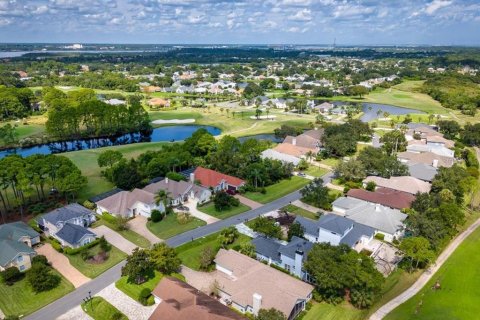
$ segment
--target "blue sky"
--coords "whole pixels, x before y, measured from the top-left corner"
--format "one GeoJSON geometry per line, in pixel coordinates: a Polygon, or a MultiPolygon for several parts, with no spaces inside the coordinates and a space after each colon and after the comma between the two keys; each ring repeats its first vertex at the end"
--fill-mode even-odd
{"type": "Polygon", "coordinates": [[[302,44],[332,44],[335,37],[338,44],[421,44],[444,45],[480,45],[480,0],[277,0],[60,0],[0,0],[0,42],[64,42],[119,43],[248,43],[269,44],[283,43],[302,44]]]}

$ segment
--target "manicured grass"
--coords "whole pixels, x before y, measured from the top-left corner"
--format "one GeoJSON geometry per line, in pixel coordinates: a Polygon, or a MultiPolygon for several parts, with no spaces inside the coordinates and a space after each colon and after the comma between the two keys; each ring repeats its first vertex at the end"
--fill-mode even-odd
{"type": "MultiPolygon", "coordinates": [[[[199,270],[200,268],[199,259],[201,251],[206,247],[210,247],[216,252],[221,248],[221,244],[219,238],[220,233],[216,233],[193,241],[176,248],[179,257],[182,261],[184,265],[195,270],[199,270]]],[[[234,243],[226,247],[231,248],[235,246],[250,242],[250,238],[242,234],[241,233],[234,243]]]]}
{"type": "Polygon", "coordinates": [[[149,116],[151,120],[156,120],[160,119],[164,120],[181,119],[198,119],[203,118],[201,114],[197,112],[189,112],[191,111],[184,112],[181,110],[176,110],[174,111],[153,111],[149,113],[149,116]]]}
{"type": "Polygon", "coordinates": [[[339,319],[346,320],[361,320],[365,319],[364,316],[364,312],[363,312],[344,302],[338,305],[335,305],[322,302],[323,303],[315,303],[312,307],[302,319],[305,320],[335,320],[339,319]]]}
{"type": "Polygon", "coordinates": [[[386,319],[427,319],[477,319],[480,312],[480,293],[479,289],[480,283],[480,272],[478,268],[480,261],[478,250],[480,243],[480,229],[478,229],[463,242],[438,271],[419,293],[387,315],[386,319]],[[438,290],[432,290],[432,287],[438,280],[442,288],[438,290]]]}
{"type": "Polygon", "coordinates": [[[101,297],[93,297],[90,301],[86,303],[82,303],[81,307],[87,314],[95,320],[107,320],[114,319],[128,320],[128,318],[116,308],[104,299],[101,297]],[[117,315],[120,314],[121,316],[117,315]]]}
{"type": "MultiPolygon", "coordinates": [[[[112,246],[109,252],[109,257],[104,263],[98,264],[88,263],[82,259],[81,254],[71,255],[65,254],[69,260],[72,265],[78,270],[86,276],[90,278],[94,278],[98,276],[104,272],[117,264],[121,261],[126,258],[126,254],[118,249],[116,247],[112,246]]],[[[96,254],[100,249],[99,244],[89,249],[92,254],[96,254]]]]}
{"type": "Polygon", "coordinates": [[[328,159],[324,159],[319,162],[325,165],[327,165],[331,167],[336,167],[334,166],[338,165],[339,161],[341,161],[340,159],[334,158],[326,158],[328,159]]]}
{"type": "Polygon", "coordinates": [[[11,315],[22,316],[28,315],[41,308],[60,298],[74,290],[73,285],[69,282],[55,270],[51,270],[52,273],[61,276],[61,281],[58,287],[49,291],[38,293],[33,292],[30,285],[25,278],[10,286],[5,285],[1,280],[0,282],[0,308],[7,316],[11,315]]]}
{"type": "Polygon", "coordinates": [[[213,202],[206,205],[200,207],[199,205],[198,210],[202,212],[220,219],[225,219],[230,217],[247,211],[251,208],[241,203],[236,207],[232,207],[226,210],[221,211],[217,211],[213,202]]]}
{"type": "Polygon", "coordinates": [[[177,219],[176,214],[168,214],[162,221],[154,223],[155,222],[149,221],[147,224],[147,228],[158,237],[164,240],[179,234],[196,228],[202,226],[206,224],[204,221],[194,218],[189,223],[183,224],[178,223],[177,219]]]}
{"type": "Polygon", "coordinates": [[[266,195],[259,192],[248,192],[244,194],[244,196],[254,201],[262,203],[267,203],[279,198],[280,198],[301,188],[308,184],[311,181],[297,176],[294,176],[289,179],[283,180],[273,185],[266,187],[266,195]]]}
{"type": "Polygon", "coordinates": [[[145,282],[141,284],[137,284],[128,282],[128,277],[126,276],[121,277],[115,284],[117,288],[126,294],[134,300],[138,301],[140,296],[141,291],[145,288],[149,289],[150,291],[154,289],[159,282],[164,276],[161,272],[155,271],[154,276],[149,279],[145,282]]]}
{"type": "Polygon", "coordinates": [[[146,248],[150,247],[151,244],[149,240],[137,233],[131,230],[116,230],[114,225],[105,220],[100,217],[97,216],[97,220],[92,226],[92,228],[95,228],[101,225],[104,225],[109,228],[113,230],[121,235],[126,239],[138,246],[142,248],[146,248]]]}
{"type": "Polygon", "coordinates": [[[327,169],[319,167],[312,165],[310,165],[307,170],[306,170],[302,172],[306,174],[315,177],[321,177],[327,173],[328,171],[327,169]]]}
{"type": "Polygon", "coordinates": [[[318,215],[315,213],[296,206],[294,205],[287,205],[287,206],[282,208],[282,210],[286,210],[290,213],[301,216],[311,219],[316,220],[318,219],[318,215]]]}

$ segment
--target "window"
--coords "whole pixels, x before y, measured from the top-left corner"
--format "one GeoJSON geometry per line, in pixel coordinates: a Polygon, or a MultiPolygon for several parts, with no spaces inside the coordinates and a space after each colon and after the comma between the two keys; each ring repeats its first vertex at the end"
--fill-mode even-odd
{"type": "Polygon", "coordinates": [[[19,268],[20,271],[24,271],[25,270],[25,266],[23,265],[22,264],[19,268]]]}
{"type": "Polygon", "coordinates": [[[23,256],[19,256],[18,255],[17,262],[21,263],[19,262],[23,262],[23,256]]]}

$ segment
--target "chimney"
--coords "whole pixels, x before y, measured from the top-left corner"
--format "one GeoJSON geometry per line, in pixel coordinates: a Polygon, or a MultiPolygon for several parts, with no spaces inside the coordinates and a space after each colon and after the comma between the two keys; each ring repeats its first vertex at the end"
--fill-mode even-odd
{"type": "Polygon", "coordinates": [[[262,301],[262,297],[260,294],[256,293],[254,293],[253,296],[253,303],[252,307],[253,309],[253,313],[256,317],[257,316],[260,309],[261,309],[262,301]]]}
{"type": "Polygon", "coordinates": [[[296,143],[296,138],[293,138],[292,141],[292,145],[294,145],[295,147],[296,143]]]}
{"type": "Polygon", "coordinates": [[[299,277],[301,278],[302,276],[302,265],[304,254],[303,250],[302,250],[298,248],[295,252],[295,267],[294,274],[299,277]]]}
{"type": "Polygon", "coordinates": [[[432,164],[434,168],[438,168],[438,159],[434,159],[433,162],[433,164],[432,164]]]}
{"type": "Polygon", "coordinates": [[[195,182],[195,175],[192,171],[192,173],[190,173],[190,182],[193,183],[195,182]]]}
{"type": "Polygon", "coordinates": [[[165,183],[168,184],[169,180],[169,179],[167,176],[165,179],[165,183]]]}

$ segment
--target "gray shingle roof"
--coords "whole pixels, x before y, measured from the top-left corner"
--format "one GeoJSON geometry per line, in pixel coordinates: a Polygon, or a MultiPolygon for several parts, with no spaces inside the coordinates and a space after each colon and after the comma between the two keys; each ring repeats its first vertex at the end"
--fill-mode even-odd
{"type": "Polygon", "coordinates": [[[27,245],[19,240],[21,238],[26,236],[32,238],[38,237],[39,235],[36,231],[23,222],[16,222],[12,223],[0,225],[0,265],[4,266],[12,260],[20,252],[24,253],[33,254],[36,252],[32,248],[27,245]]]}
{"type": "Polygon", "coordinates": [[[266,257],[270,258],[273,260],[280,262],[279,249],[281,245],[281,244],[273,239],[260,236],[261,237],[254,238],[251,242],[255,247],[255,251],[259,254],[266,257]]]}
{"type": "Polygon", "coordinates": [[[74,224],[68,223],[66,223],[55,235],[59,238],[70,244],[74,245],[79,243],[78,242],[86,235],[90,235],[95,236],[97,235],[83,227],[74,224]]]}
{"type": "Polygon", "coordinates": [[[349,232],[341,239],[340,243],[346,244],[350,247],[353,247],[359,240],[362,236],[366,236],[371,237],[375,234],[375,229],[365,225],[357,223],[354,223],[354,225],[353,229],[349,232]]]}
{"type": "Polygon", "coordinates": [[[294,236],[288,244],[284,246],[280,246],[279,248],[279,252],[284,255],[292,259],[295,259],[295,254],[297,250],[303,251],[304,255],[303,256],[305,260],[308,255],[308,252],[312,249],[313,245],[314,244],[305,239],[294,236]]]}
{"type": "Polygon", "coordinates": [[[42,218],[49,222],[53,224],[57,224],[59,222],[64,222],[74,218],[78,218],[92,213],[92,211],[76,203],[73,203],[61,208],[56,209],[38,218],[37,220],[41,225],[42,221],[42,218]]]}
{"type": "Polygon", "coordinates": [[[17,241],[22,237],[27,236],[33,238],[39,236],[39,233],[38,233],[24,222],[15,222],[11,223],[0,225],[0,239],[5,239],[17,241]]]}
{"type": "Polygon", "coordinates": [[[415,163],[413,164],[408,164],[409,174],[414,177],[421,180],[431,182],[437,173],[437,168],[433,167],[433,166],[422,163],[415,163]]]}
{"type": "Polygon", "coordinates": [[[300,223],[304,229],[304,233],[307,234],[312,235],[315,237],[317,237],[319,233],[318,226],[318,221],[312,220],[301,216],[297,216],[294,221],[300,223]]]}
{"type": "Polygon", "coordinates": [[[323,229],[334,232],[341,235],[345,234],[346,231],[352,227],[353,223],[353,221],[344,217],[333,214],[328,214],[320,217],[318,221],[318,226],[323,229]]]}
{"type": "Polygon", "coordinates": [[[355,198],[349,197],[338,197],[332,204],[332,206],[338,207],[344,209],[344,210],[348,210],[356,207],[363,203],[364,201],[355,198]]]}

